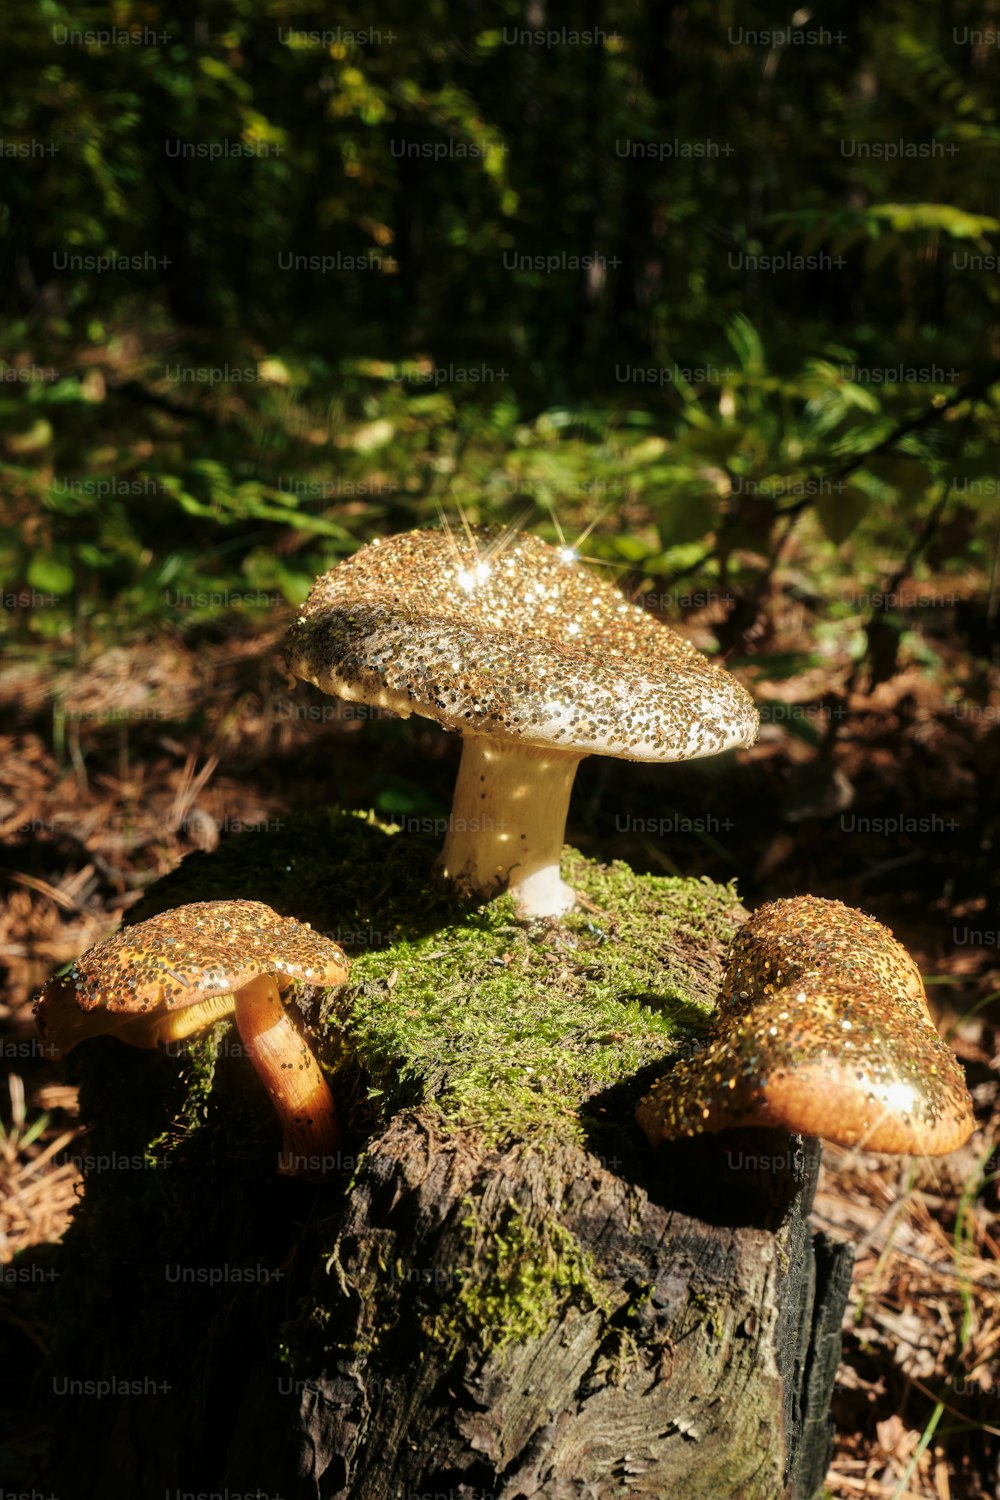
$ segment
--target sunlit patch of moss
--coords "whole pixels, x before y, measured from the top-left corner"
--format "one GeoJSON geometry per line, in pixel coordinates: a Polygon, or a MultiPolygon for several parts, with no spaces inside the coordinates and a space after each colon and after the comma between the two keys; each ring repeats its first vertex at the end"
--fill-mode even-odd
{"type": "Polygon", "coordinates": [[[360,1101],[352,1113],[361,1129],[385,1122],[398,1108],[435,1105],[447,1125],[475,1128],[489,1145],[508,1140],[581,1140],[605,1112],[599,1096],[673,1052],[679,1044],[701,1033],[714,996],[720,952],[741,918],[734,889],[708,881],[638,876],[622,864],[602,866],[567,848],[563,872],[582,897],[580,908],[558,922],[524,923],[507,895],[472,907],[460,907],[434,875],[435,845],[357,815],[324,811],[290,818],[279,831],[240,837],[210,856],[194,857],[156,886],[134,917],[193,899],[242,896],[266,902],[331,934],[352,954],[351,984],[331,996],[310,1024],[316,1046],[344,1096],[360,1101]]]}
{"type": "Polygon", "coordinates": [[[736,927],[739,909],[733,890],[707,882],[638,877],[621,864],[604,869],[567,850],[566,872],[589,905],[557,923],[530,926],[518,920],[508,896],[459,916],[430,934],[357,956],[340,1013],[351,1047],[366,1073],[377,1114],[384,1117],[403,1105],[435,1101],[447,1121],[477,1128],[488,1142],[544,1135],[581,1138],[590,1099],[673,1051],[679,1041],[701,1031],[720,944],[736,927]]]}

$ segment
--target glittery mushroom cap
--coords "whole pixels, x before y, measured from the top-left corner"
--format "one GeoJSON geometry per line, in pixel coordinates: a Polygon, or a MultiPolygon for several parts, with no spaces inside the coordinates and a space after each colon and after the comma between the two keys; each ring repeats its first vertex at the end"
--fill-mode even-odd
{"type": "Polygon", "coordinates": [[[419,713],[450,729],[534,746],[652,761],[680,761],[755,742],[760,721],[748,691],[726,670],[593,573],[568,548],[558,549],[531,535],[479,528],[458,536],[447,530],[414,531],[372,542],[318,580],[290,633],[287,649],[290,670],[330,694],[383,707],[400,714],[419,713]]]}
{"type": "Polygon", "coordinates": [[[738,932],[731,946],[708,1048],[674,1068],[640,1104],[636,1117],[651,1142],[742,1126],[780,1126],[790,1131],[889,1153],[944,1154],[961,1146],[975,1126],[962,1068],[933,1026],[917,966],[888,930],[872,918],[837,901],[805,896],[771,903],[758,909],[738,932]]]}
{"type": "Polygon", "coordinates": [[[35,1002],[35,1022],[44,1041],[60,1053],[94,1035],[109,1031],[138,1046],[153,1046],[167,1035],[187,1034],[233,1010],[233,993],[258,976],[272,974],[280,990],[297,981],[331,986],[346,981],[349,962],[338,945],[297,920],[281,916],[265,904],[246,900],[198,902],[175,908],[123,929],[79,958],[65,976],[48,981],[35,1002]],[[176,1013],[198,1007],[187,1024],[176,1013]]]}

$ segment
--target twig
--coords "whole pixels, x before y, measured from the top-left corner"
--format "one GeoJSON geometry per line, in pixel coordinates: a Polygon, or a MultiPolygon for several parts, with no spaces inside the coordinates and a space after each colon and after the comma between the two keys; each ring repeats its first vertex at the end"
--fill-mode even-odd
{"type": "MultiPolygon", "coordinates": [[[[986,368],[981,374],[967,382],[944,401],[934,400],[912,416],[902,421],[884,438],[870,448],[849,456],[831,468],[826,464],[814,464],[811,473],[827,477],[844,478],[878,455],[894,448],[905,437],[926,427],[950,410],[985,393],[993,385],[1000,381],[1000,362],[995,362],[986,368]]],[[[796,516],[813,504],[813,497],[807,494],[779,511],[780,516],[796,516]]],[[[780,497],[780,491],[773,498],[780,497]]]]}

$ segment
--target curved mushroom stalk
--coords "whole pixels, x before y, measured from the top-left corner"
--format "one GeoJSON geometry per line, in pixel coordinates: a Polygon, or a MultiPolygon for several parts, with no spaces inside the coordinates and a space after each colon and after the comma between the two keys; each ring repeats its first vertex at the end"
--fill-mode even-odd
{"type": "Polygon", "coordinates": [[[319,1178],[326,1175],[340,1144],[340,1130],[334,1100],[328,1084],[304,1038],[297,1031],[281,999],[277,984],[272,975],[262,975],[244,985],[236,994],[235,1019],[239,1033],[255,1069],[266,1086],[282,1125],[283,1140],[278,1172],[293,1177],[319,1178]]]}
{"type": "Polygon", "coordinates": [[[560,865],[570,794],[581,755],[491,740],[480,736],[465,736],[449,825],[439,864],[445,876],[464,891],[485,897],[508,885],[524,917],[560,916],[573,908],[577,894],[560,878],[560,865]]]}

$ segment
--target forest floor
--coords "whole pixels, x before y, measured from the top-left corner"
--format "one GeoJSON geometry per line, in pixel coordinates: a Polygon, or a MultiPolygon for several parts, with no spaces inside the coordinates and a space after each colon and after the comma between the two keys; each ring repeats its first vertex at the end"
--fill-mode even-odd
{"type": "MultiPolygon", "coordinates": [[[[747,904],[807,890],[869,909],[910,948],[925,974],[937,1020],[967,1069],[980,1127],[967,1147],[947,1158],[922,1162],[828,1148],[815,1209],[816,1226],[855,1244],[857,1261],[834,1407],[838,1438],[827,1490],[837,1500],[985,1500],[996,1495],[1000,1433],[1000,1194],[1000,945],[994,841],[1000,834],[1000,706],[976,683],[955,624],[960,603],[932,622],[933,656],[904,648],[881,681],[861,680],[836,642],[818,666],[766,684],[748,665],[744,674],[767,705],[760,744],[723,761],[657,768],[593,759],[582,764],[567,838],[596,858],[625,858],[638,869],[733,877],[747,904]],[[969,692],[980,702],[974,714],[960,707],[969,692]]],[[[284,619],[276,616],[264,630],[239,624],[63,655],[13,644],[0,688],[0,884],[0,957],[8,970],[0,995],[0,1046],[8,1098],[0,1094],[0,1262],[9,1265],[24,1247],[59,1241],[81,1190],[76,1093],[38,1053],[31,1027],[30,998],[49,974],[110,933],[144,889],[186,855],[326,800],[428,825],[448,812],[456,743],[426,721],[375,718],[286,681],[278,660],[284,619]]],[[[46,1335],[18,1300],[16,1279],[0,1279],[0,1315],[23,1349],[22,1373],[37,1363],[46,1335]]],[[[790,648],[809,622],[791,619],[785,625],[790,648]]],[[[697,642],[712,622],[695,617],[685,627],[697,642]]]]}

